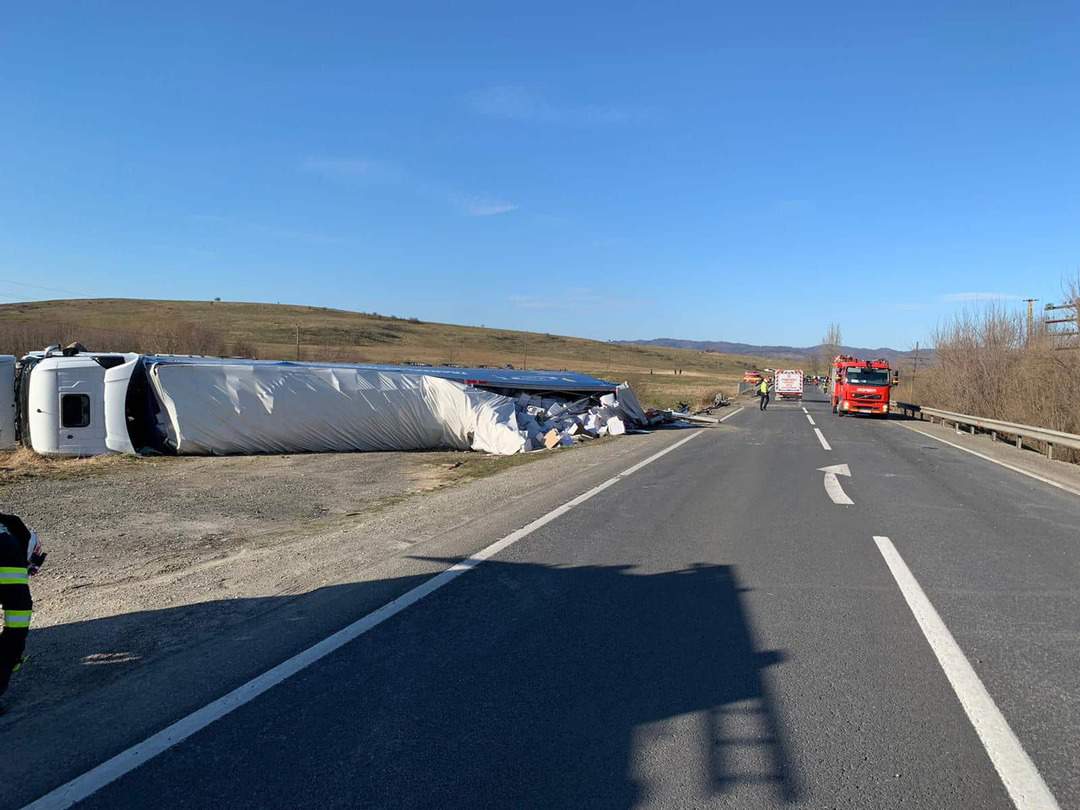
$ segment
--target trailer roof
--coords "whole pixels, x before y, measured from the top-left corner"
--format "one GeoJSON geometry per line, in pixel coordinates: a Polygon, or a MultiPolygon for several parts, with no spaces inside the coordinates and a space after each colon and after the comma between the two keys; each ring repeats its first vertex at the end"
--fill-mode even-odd
{"type": "Polygon", "coordinates": [[[617,384],[578,372],[549,370],[523,370],[500,368],[464,368],[437,366],[267,360],[170,355],[145,355],[146,362],[158,364],[245,365],[339,369],[356,369],[433,376],[480,387],[529,391],[604,393],[612,391],[617,384]]]}

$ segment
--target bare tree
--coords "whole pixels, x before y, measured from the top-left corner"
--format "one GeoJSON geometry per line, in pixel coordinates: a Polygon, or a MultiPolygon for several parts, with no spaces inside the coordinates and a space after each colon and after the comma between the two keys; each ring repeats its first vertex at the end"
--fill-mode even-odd
{"type": "Polygon", "coordinates": [[[239,339],[232,344],[231,351],[231,356],[239,358],[257,359],[257,349],[255,345],[243,339],[239,339]]]}
{"type": "MultiPolygon", "coordinates": [[[[919,399],[929,405],[949,410],[1045,427],[1072,433],[1080,431],[1080,411],[1075,404],[1075,392],[1080,386],[1080,351],[1062,351],[1048,341],[1028,341],[1026,314],[998,305],[988,305],[979,310],[960,313],[939,328],[934,337],[934,361],[919,376],[919,399]]],[[[1080,453],[1062,450],[1055,458],[1080,460],[1080,453]]]]}
{"type": "Polygon", "coordinates": [[[819,356],[822,364],[826,370],[830,368],[832,361],[839,352],[842,345],[842,335],[840,325],[834,322],[829,325],[824,336],[823,336],[819,350],[819,356]]]}

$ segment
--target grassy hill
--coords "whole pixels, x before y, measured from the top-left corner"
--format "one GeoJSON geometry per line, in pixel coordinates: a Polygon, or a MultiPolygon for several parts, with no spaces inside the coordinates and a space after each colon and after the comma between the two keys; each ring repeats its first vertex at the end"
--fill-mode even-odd
{"type": "Polygon", "coordinates": [[[770,359],[668,347],[613,343],[550,334],[435,323],[326,308],[251,303],[120,299],[76,299],[0,305],[0,353],[19,354],[51,344],[79,340],[93,350],[164,352],[253,356],[269,359],[296,359],[299,332],[299,359],[359,362],[416,362],[579,370],[609,379],[630,381],[646,404],[664,408],[682,400],[694,404],[709,398],[720,389],[731,396],[745,368],[772,365],[770,359]]]}

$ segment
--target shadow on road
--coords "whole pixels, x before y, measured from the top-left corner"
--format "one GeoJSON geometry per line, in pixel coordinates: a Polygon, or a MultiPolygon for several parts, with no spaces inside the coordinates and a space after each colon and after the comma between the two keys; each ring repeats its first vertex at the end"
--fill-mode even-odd
{"type": "MultiPolygon", "coordinates": [[[[138,796],[157,795],[170,806],[370,806],[629,807],[660,791],[670,800],[732,793],[740,786],[764,784],[774,802],[796,802],[801,796],[763,670],[783,661],[783,653],[757,649],[733,566],[699,565],[676,571],[643,574],[621,566],[562,567],[493,560],[396,617],[201,734],[198,745],[184,745],[100,794],[105,805],[138,804],[138,796]]],[[[281,602],[296,616],[359,598],[376,582],[328,587],[300,597],[205,603],[184,608],[197,623],[248,601],[262,615],[281,602]]],[[[54,633],[78,647],[78,635],[102,636],[95,624],[117,622],[131,633],[156,620],[152,612],[38,630],[32,643],[46,646],[54,633]]],[[[233,655],[243,654],[243,634],[233,632],[233,655]]],[[[105,700],[118,700],[123,692],[113,686],[105,700]]],[[[289,626],[282,614],[277,631],[289,626]]]]}
{"type": "MultiPolygon", "coordinates": [[[[486,774],[477,764],[497,762],[514,776],[492,800],[534,806],[630,806],[648,797],[651,781],[665,782],[665,795],[678,785],[689,796],[730,792],[742,783],[767,783],[781,801],[796,802],[800,791],[789,763],[788,750],[762,671],[784,660],[782,652],[756,649],[734,566],[700,565],[677,571],[642,573],[619,566],[556,567],[489,560],[481,574],[497,603],[512,607],[497,633],[480,628],[473,636],[474,645],[461,646],[469,679],[458,685],[456,701],[477,709],[458,730],[443,728],[454,748],[447,775],[473,773],[470,779],[440,778],[439,790],[455,804],[466,803],[486,774]],[[696,729],[695,744],[682,753],[668,751],[671,734],[684,735],[687,723],[696,729]],[[651,773],[649,760],[658,757],[661,772],[682,760],[685,773],[651,773]]],[[[439,735],[430,735],[429,744],[439,745],[439,735]]]]}

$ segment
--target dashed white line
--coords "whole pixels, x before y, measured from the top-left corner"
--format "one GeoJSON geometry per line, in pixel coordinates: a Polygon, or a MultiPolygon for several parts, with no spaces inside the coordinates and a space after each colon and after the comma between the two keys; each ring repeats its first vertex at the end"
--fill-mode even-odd
{"type": "MultiPolygon", "coordinates": [[[[27,805],[24,810],[56,810],[74,805],[240,707],[248,703],[292,676],[352,641],[476,567],[481,563],[598,494],[614,484],[699,436],[704,431],[698,430],[500,539],[335,633],[237,688],[27,805]]],[[[739,412],[734,410],[727,418],[739,412]]]]}
{"type": "Polygon", "coordinates": [[[806,417],[811,425],[816,425],[815,421],[811,415],[807,413],[806,417]]]}
{"type": "Polygon", "coordinates": [[[1035,765],[1026,752],[964,654],[921,587],[888,537],[874,536],[875,541],[914,616],[989,756],[1017,810],[1056,810],[1059,806],[1035,765]]]}
{"type": "Polygon", "coordinates": [[[826,451],[831,451],[831,447],[827,441],[819,428],[814,427],[814,432],[822,446],[826,451]]]}
{"type": "Polygon", "coordinates": [[[808,411],[805,406],[802,406],[802,411],[805,413],[803,414],[808,414],[808,411]]]}

